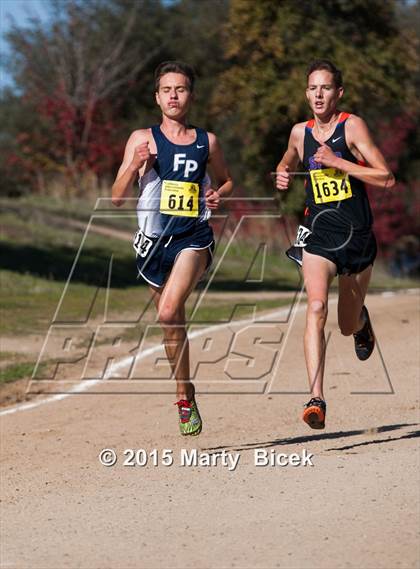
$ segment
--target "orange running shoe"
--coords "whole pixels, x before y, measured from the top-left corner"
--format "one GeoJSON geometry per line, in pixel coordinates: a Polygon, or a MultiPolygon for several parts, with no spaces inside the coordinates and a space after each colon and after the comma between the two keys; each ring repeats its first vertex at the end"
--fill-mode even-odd
{"type": "Polygon", "coordinates": [[[312,429],[325,429],[326,405],[324,400],[316,397],[311,399],[304,407],[305,407],[303,414],[303,421],[307,423],[312,429]]]}

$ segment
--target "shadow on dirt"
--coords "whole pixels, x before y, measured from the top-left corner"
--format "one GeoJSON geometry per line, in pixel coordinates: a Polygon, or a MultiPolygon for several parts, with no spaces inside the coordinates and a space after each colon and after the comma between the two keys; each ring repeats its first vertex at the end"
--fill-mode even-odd
{"type": "MultiPolygon", "coordinates": [[[[212,453],[219,452],[223,450],[230,451],[242,451],[267,448],[281,446],[301,444],[325,440],[334,440],[363,435],[370,435],[389,432],[401,429],[407,427],[415,427],[419,425],[418,423],[405,423],[401,424],[386,425],[375,428],[346,431],[340,431],[329,433],[319,433],[303,436],[274,439],[270,441],[264,441],[246,444],[236,447],[233,445],[223,445],[216,447],[210,447],[202,450],[212,453]]],[[[385,439],[375,439],[351,445],[326,449],[328,451],[348,450],[360,446],[384,443],[397,440],[420,437],[420,431],[416,430],[398,437],[385,439]]]]}

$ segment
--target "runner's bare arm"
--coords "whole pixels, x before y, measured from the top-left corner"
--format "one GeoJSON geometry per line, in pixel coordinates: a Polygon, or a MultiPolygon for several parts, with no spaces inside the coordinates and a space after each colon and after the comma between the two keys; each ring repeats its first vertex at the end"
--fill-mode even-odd
{"type": "Polygon", "coordinates": [[[359,117],[352,115],[348,120],[346,124],[346,142],[351,151],[355,153],[356,157],[361,159],[368,165],[358,165],[351,162],[335,156],[331,148],[326,145],[322,145],[318,150],[314,157],[316,161],[322,163],[324,166],[336,168],[348,173],[364,182],[378,187],[391,188],[395,185],[395,179],[386,162],[382,154],[372,139],[366,123],[359,117]]]}
{"type": "Polygon", "coordinates": [[[293,126],[289,139],[288,147],[276,169],[277,174],[276,177],[276,188],[281,191],[287,190],[293,177],[290,173],[295,171],[300,161],[300,154],[299,150],[303,142],[304,129],[302,130],[302,122],[293,126]]]}
{"type": "Polygon", "coordinates": [[[141,175],[145,169],[147,161],[151,157],[148,142],[147,131],[141,130],[137,130],[131,134],[126,144],[123,161],[118,172],[114,183],[112,187],[112,202],[114,206],[120,206],[124,203],[124,199],[128,194],[137,175],[141,175]]]}
{"type": "Polygon", "coordinates": [[[211,209],[217,209],[220,203],[220,198],[227,197],[233,192],[233,181],[225,161],[221,147],[215,135],[209,132],[208,134],[209,140],[209,159],[208,161],[210,173],[212,178],[215,182],[217,189],[212,188],[206,191],[206,205],[211,209]]]}

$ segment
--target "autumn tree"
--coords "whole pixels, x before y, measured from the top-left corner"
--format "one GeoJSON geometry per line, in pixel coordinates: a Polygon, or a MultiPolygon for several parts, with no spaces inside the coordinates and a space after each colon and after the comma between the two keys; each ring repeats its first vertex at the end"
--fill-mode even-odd
{"type": "Polygon", "coordinates": [[[33,114],[35,118],[15,138],[16,153],[8,158],[14,166],[23,168],[26,173],[35,172],[40,183],[45,184],[45,175],[61,173],[74,189],[80,187],[85,171],[97,172],[111,167],[116,155],[115,148],[119,144],[115,124],[115,115],[125,90],[148,69],[162,51],[165,43],[159,24],[164,8],[152,0],[134,3],[123,0],[92,0],[85,2],[75,0],[71,2],[51,2],[51,16],[49,26],[34,17],[25,29],[15,24],[8,36],[14,54],[9,65],[13,73],[16,85],[21,94],[21,106],[26,115],[33,114]],[[135,39],[140,28],[146,24],[147,30],[140,42],[135,39]]]}
{"type": "Polygon", "coordinates": [[[0,118],[4,117],[8,127],[0,144],[0,173],[9,183],[3,185],[3,192],[10,193],[14,181],[18,193],[27,187],[46,192],[51,189],[51,181],[60,177],[67,182],[69,192],[85,191],[86,177],[112,177],[122,156],[123,145],[130,130],[151,124],[159,118],[154,98],[153,70],[160,61],[170,59],[184,59],[196,68],[199,79],[193,120],[210,129],[217,121],[209,119],[208,106],[218,75],[228,67],[223,55],[220,22],[227,18],[228,0],[181,0],[177,2],[114,0],[69,0],[65,2],[50,0],[50,17],[47,25],[33,17],[25,27],[15,24],[8,36],[14,54],[8,63],[15,80],[16,90],[4,93],[0,106],[0,118]]]}

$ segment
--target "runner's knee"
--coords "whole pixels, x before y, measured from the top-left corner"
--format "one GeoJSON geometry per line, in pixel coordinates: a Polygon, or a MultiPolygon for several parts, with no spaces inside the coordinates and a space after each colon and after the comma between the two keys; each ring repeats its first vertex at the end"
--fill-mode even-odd
{"type": "Polygon", "coordinates": [[[327,315],[327,306],[325,302],[321,300],[317,299],[315,299],[310,301],[308,308],[309,315],[318,319],[326,319],[327,315]]]}
{"type": "Polygon", "coordinates": [[[181,311],[176,307],[170,304],[159,307],[159,320],[160,324],[165,326],[176,325],[180,325],[184,324],[181,311]]]}

